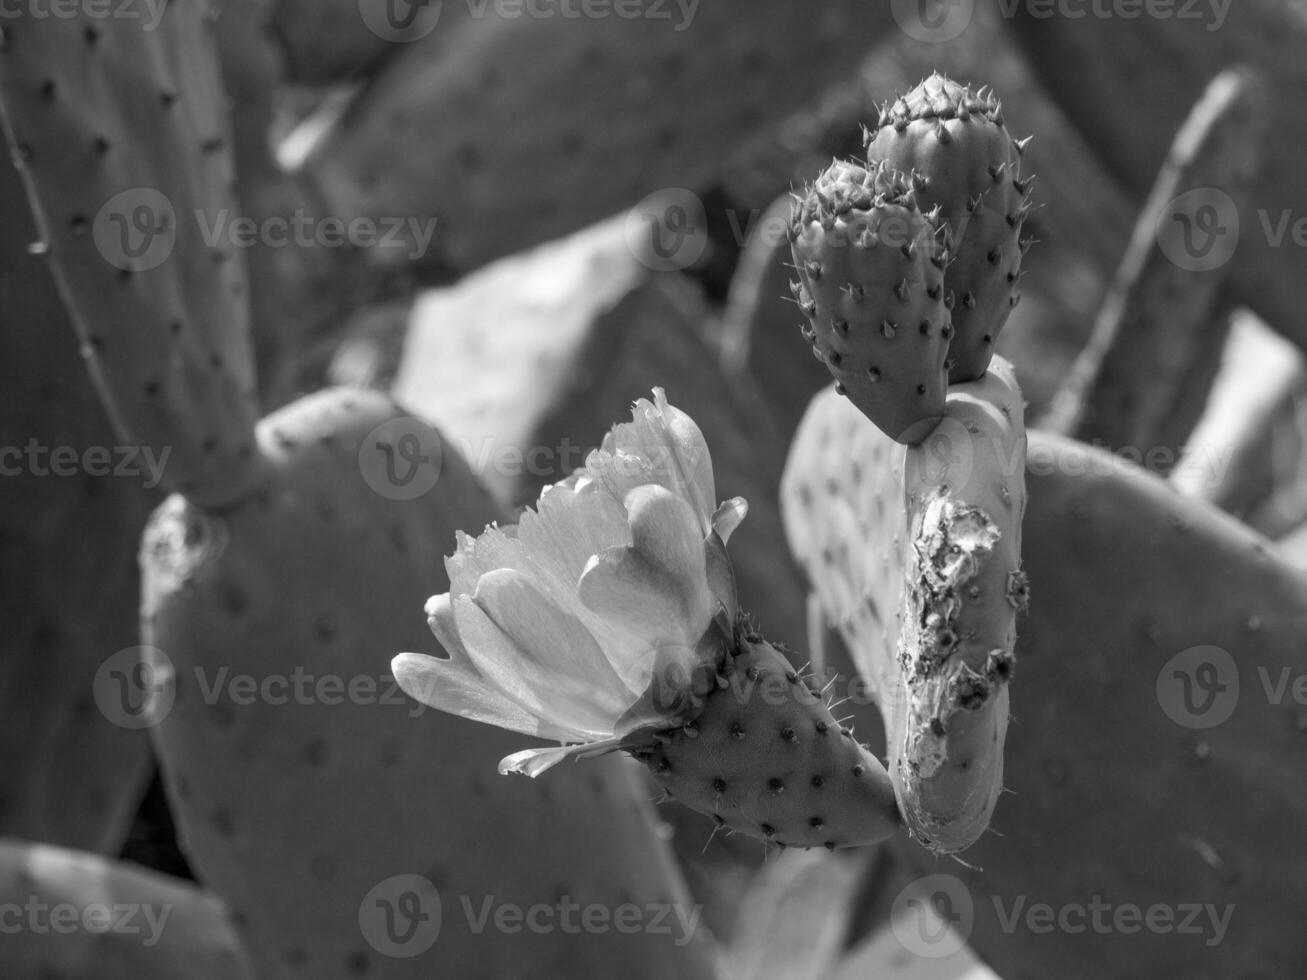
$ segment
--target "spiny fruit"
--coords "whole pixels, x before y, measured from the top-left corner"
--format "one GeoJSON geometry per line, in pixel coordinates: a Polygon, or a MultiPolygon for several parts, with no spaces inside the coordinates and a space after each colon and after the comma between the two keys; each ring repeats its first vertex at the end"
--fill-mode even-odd
{"type": "Polygon", "coordinates": [[[910,92],[883,107],[876,127],[866,133],[866,155],[909,174],[921,210],[937,209],[950,237],[950,263],[945,277],[956,335],[950,348],[950,383],[978,380],[987,370],[999,333],[1020,296],[1016,291],[1023,251],[1030,244],[1021,240],[1022,225],[1029,210],[1030,178],[1022,178],[1019,167],[1026,141],[1013,141],[1006,128],[1000,101],[986,88],[977,92],[936,72],[910,92]]]}
{"type": "Polygon", "coordinates": [[[884,766],[834,719],[819,693],[813,690],[775,647],[742,623],[737,629],[734,649],[725,653],[721,683],[706,695],[702,711],[693,722],[629,751],[646,764],[671,797],[714,818],[719,826],[788,846],[833,848],[874,843],[890,837],[900,825],[892,786],[884,766]]]}
{"type": "Polygon", "coordinates": [[[926,438],[943,415],[946,387],[945,362],[953,329],[945,303],[944,272],[947,259],[936,214],[922,214],[907,176],[883,164],[868,169],[851,162],[834,161],[795,206],[791,229],[792,251],[800,279],[790,287],[809,323],[801,329],[838,383],[836,387],[893,440],[911,445],[926,438]]]}

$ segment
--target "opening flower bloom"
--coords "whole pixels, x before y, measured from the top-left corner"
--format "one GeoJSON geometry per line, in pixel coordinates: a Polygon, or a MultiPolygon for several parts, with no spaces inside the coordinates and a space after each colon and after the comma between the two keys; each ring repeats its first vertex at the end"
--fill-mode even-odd
{"type": "Polygon", "coordinates": [[[526,750],[502,759],[500,771],[537,775],[568,757],[614,751],[647,732],[681,726],[694,717],[715,680],[737,617],[734,582],[724,545],[747,512],[746,501],[737,497],[717,506],[710,454],[700,429],[688,415],[669,404],[662,389],[654,389],[654,399],[635,403],[632,422],[617,425],[575,474],[547,489],[516,526],[489,526],[476,538],[459,533],[456,552],[446,560],[450,592],[430,598],[425,611],[446,658],[403,652],[391,666],[400,687],[416,700],[449,713],[561,743],[564,747],[526,750]]]}

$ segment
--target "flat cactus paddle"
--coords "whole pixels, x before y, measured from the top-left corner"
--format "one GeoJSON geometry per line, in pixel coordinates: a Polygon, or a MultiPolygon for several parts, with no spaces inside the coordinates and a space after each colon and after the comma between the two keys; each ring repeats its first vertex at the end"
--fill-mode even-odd
{"type": "Polygon", "coordinates": [[[165,485],[207,503],[228,503],[256,482],[253,430],[257,418],[243,257],[227,234],[236,218],[228,125],[206,2],[168,4],[156,25],[130,18],[24,17],[6,20],[0,54],[0,110],[36,212],[39,231],[92,374],[122,438],[158,451],[170,449],[165,485]]]}

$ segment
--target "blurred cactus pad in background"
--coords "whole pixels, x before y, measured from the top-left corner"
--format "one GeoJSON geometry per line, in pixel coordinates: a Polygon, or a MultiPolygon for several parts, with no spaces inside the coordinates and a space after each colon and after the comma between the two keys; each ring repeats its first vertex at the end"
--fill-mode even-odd
{"type": "Polygon", "coordinates": [[[20,980],[325,980],[425,978],[836,980],[1307,977],[1307,789],[1307,328],[1305,14],[1293,0],[1192,4],[793,0],[178,0],[31,2],[0,10],[0,322],[0,531],[6,630],[0,669],[0,978],[20,980]]]}

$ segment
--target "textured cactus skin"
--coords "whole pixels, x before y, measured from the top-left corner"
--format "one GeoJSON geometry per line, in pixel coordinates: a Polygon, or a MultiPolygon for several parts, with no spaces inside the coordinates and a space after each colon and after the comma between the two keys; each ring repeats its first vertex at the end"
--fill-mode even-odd
{"type": "Polygon", "coordinates": [[[1161,247],[1159,229],[1182,218],[1193,221],[1217,188],[1239,207],[1245,207],[1265,149],[1268,103],[1265,81],[1252,69],[1228,70],[1214,78],[1177,133],[1166,160],[1136,222],[1134,234],[1101,309],[1094,331],[1040,426],[1085,441],[1113,447],[1165,447],[1176,450],[1192,435],[1221,364],[1222,349],[1230,329],[1230,313],[1224,293],[1230,266],[1197,271],[1181,266],[1161,247]],[[1187,197],[1193,204],[1179,205],[1187,197]]]}
{"type": "Polygon", "coordinates": [[[230,903],[264,978],[347,977],[371,970],[393,977],[520,975],[596,975],[640,963],[648,976],[707,976],[699,943],[677,947],[666,935],[573,937],[561,934],[474,932],[460,897],[477,911],[488,896],[527,907],[538,902],[688,902],[649,821],[647,804],[629,781],[638,768],[621,758],[565,769],[546,781],[496,778],[496,761],[521,745],[521,737],[419,708],[379,679],[371,702],[237,703],[224,687],[213,704],[205,703],[197,671],[212,685],[223,670],[260,679],[306,672],[310,677],[385,678],[393,650],[434,650],[420,610],[427,595],[448,588],[441,557],[458,528],[479,526],[499,513],[452,447],[444,447],[440,480],[428,496],[401,503],[378,496],[362,479],[358,462],[362,439],[378,425],[403,415],[387,397],[328,389],[264,419],[258,433],[273,479],[266,491],[215,517],[175,497],[156,514],[143,545],[145,636],[169,657],[176,672],[176,701],[169,715],[152,730],[190,859],[201,877],[230,903]],[[358,926],[359,904],[372,887],[395,874],[424,874],[444,895],[444,917],[437,945],[413,959],[387,959],[369,947],[358,926]]]}
{"type": "Polygon", "coordinates": [[[1307,167],[1307,116],[1300,112],[1297,94],[1307,86],[1307,63],[1299,56],[1307,39],[1307,25],[1297,5],[1280,0],[1240,0],[1223,13],[1216,6],[1202,16],[1146,18],[1130,23],[1120,19],[1043,17],[1026,6],[1016,10],[1012,30],[1044,89],[1057,101],[1107,165],[1140,198],[1149,191],[1166,156],[1170,140],[1220,66],[1247,64],[1268,75],[1266,110],[1273,122],[1266,144],[1265,162],[1249,208],[1241,214],[1241,234],[1231,262],[1229,298],[1249,307],[1301,347],[1307,348],[1307,333],[1300,313],[1307,299],[1301,270],[1301,252],[1276,235],[1279,216],[1307,214],[1307,189],[1300,177],[1307,167]]]}
{"type": "Polygon", "coordinates": [[[63,980],[163,980],[183,976],[191,980],[254,980],[254,975],[221,902],[192,885],[78,851],[11,840],[0,840],[0,907],[6,908],[6,936],[0,947],[0,972],[7,978],[59,977],[63,980]],[[70,931],[52,931],[48,910],[34,922],[39,928],[23,928],[32,921],[24,910],[33,899],[49,908],[67,907],[78,911],[78,927],[70,931]],[[96,932],[82,926],[82,914],[92,905],[107,908],[109,931],[96,932]],[[148,907],[154,922],[145,918],[148,907]]]}
{"type": "Polygon", "coordinates": [[[1019,296],[1015,289],[1022,261],[1021,231],[1028,208],[1029,180],[1021,178],[1021,146],[1012,140],[1005,125],[1001,105],[990,92],[976,92],[940,74],[933,74],[908,94],[883,107],[876,128],[867,133],[866,151],[869,162],[884,161],[903,172],[911,172],[919,206],[924,212],[939,207],[952,239],[947,286],[956,334],[949,349],[951,383],[977,380],[985,374],[999,334],[1019,296]]]}
{"type": "Polygon", "coordinates": [[[1018,722],[1007,750],[1009,789],[990,833],[965,855],[969,866],[929,862],[903,848],[898,855],[924,871],[957,874],[976,900],[971,943],[1003,977],[1302,976],[1307,969],[1307,946],[1293,910],[1303,907],[1307,854],[1301,846],[1301,814],[1307,811],[1302,779],[1302,706],[1289,689],[1276,704],[1265,687],[1307,672],[1302,634],[1307,620],[1307,579],[1275,556],[1269,543],[1211,506],[1180,497],[1158,478],[1077,442],[1031,430],[1025,548],[1033,598],[1021,625],[1018,722]],[[1209,945],[1202,935],[1089,929],[1080,934],[1004,928],[994,901],[1010,912],[1017,895],[1058,908],[1102,898],[1114,905],[1234,904],[1224,940],[1209,945]],[[1160,707],[1156,684],[1172,657],[1194,646],[1215,646],[1231,654],[1240,680],[1238,703],[1224,722],[1198,731],[1178,724],[1160,707]]]}
{"type": "MultiPolygon", "coordinates": [[[[151,500],[140,478],[78,472],[72,475],[36,472],[7,453],[0,482],[0,537],[5,558],[0,567],[0,606],[6,626],[0,645],[0,835],[36,839],[89,851],[115,853],[121,847],[151,768],[149,741],[143,732],[117,729],[97,709],[91,697],[96,669],[116,650],[135,645],[138,586],[134,557],[151,500]],[[78,596],[77,616],[68,615],[68,596],[78,596]]],[[[112,470],[122,459],[108,455],[116,440],[82,365],[66,313],[45,261],[26,250],[35,235],[18,173],[6,164],[0,174],[0,385],[6,406],[0,416],[0,446],[24,450],[31,439],[49,450],[71,446],[78,454],[102,446],[112,470]]]]}
{"type": "Polygon", "coordinates": [[[1026,445],[1021,392],[1010,364],[999,358],[980,381],[950,386],[947,420],[922,446],[908,449],[905,470],[909,548],[905,579],[905,617],[897,656],[906,678],[903,726],[889,744],[892,770],[900,805],[914,834],[932,849],[947,852],[968,848],[988,827],[1003,784],[1003,750],[1009,714],[1008,682],[1015,665],[1018,612],[1025,608],[1025,578],[1021,568],[1022,520],[1026,504],[1024,469],[1026,445]]]}
{"type": "MultiPolygon", "coordinates": [[[[897,862],[919,874],[949,874],[963,879],[976,912],[970,942],[1003,977],[1300,975],[1307,966],[1307,947],[1288,910],[1300,907],[1306,868],[1295,815],[1302,812],[1300,707],[1290,695],[1269,704],[1261,670],[1276,684],[1285,668],[1296,678],[1307,669],[1301,638],[1307,618],[1307,581],[1272,554],[1269,544],[1214,508],[1178,497],[1164,482],[1081,443],[1030,430],[1023,551],[1034,598],[1020,624],[1019,707],[1005,751],[1004,797],[991,826],[959,862],[932,860],[904,837],[891,842],[897,862]],[[1015,933],[998,912],[1009,915],[1019,897],[1055,908],[1089,905],[1097,897],[1117,905],[1235,904],[1223,943],[1144,929],[1033,932],[1020,917],[1015,933]],[[1172,657],[1191,647],[1211,645],[1227,650],[1239,665],[1240,701],[1228,721],[1195,731],[1173,722],[1158,700],[1158,678],[1172,657]]],[[[806,546],[832,545],[831,559],[804,566],[858,663],[875,678],[892,652],[896,626],[879,622],[864,603],[898,572],[886,553],[905,526],[875,504],[898,491],[892,467],[870,465],[896,449],[838,398],[822,395],[808,418],[826,420],[825,439],[809,440],[803,468],[829,531],[806,546]],[[840,551],[838,541],[875,541],[876,546],[840,551]],[[850,459],[868,464],[855,478],[850,459]]],[[[793,538],[798,526],[786,501],[787,529],[793,538]]]]}
{"type": "MultiPolygon", "coordinates": [[[[290,80],[301,83],[321,85],[343,82],[400,49],[368,29],[360,14],[360,0],[270,0],[269,26],[284,52],[290,80]]],[[[462,4],[450,4],[440,12],[443,21],[447,13],[461,8],[462,4]]]]}
{"type": "Polygon", "coordinates": [[[893,787],[882,764],[837,723],[818,691],[813,691],[785,657],[759,635],[743,631],[726,660],[727,685],[708,692],[701,714],[689,726],[671,732],[668,741],[637,752],[670,796],[715,818],[719,826],[787,846],[836,848],[880,842],[893,834],[899,825],[893,787]]]}
{"type": "Polygon", "coordinates": [[[446,2],[437,29],[388,61],[341,124],[325,138],[305,167],[335,215],[439,215],[436,245],[455,267],[467,269],[602,219],[663,188],[703,188],[721,168],[728,152],[754,133],[765,132],[828,84],[853,71],[875,41],[896,29],[889,8],[856,0],[829,0],[817,15],[786,0],[723,0],[700,4],[685,27],[676,5],[644,5],[649,16],[563,17],[499,16],[465,17],[446,26],[445,15],[465,5],[446,2]],[[712,91],[731,91],[732,99],[704,99],[712,91]],[[543,199],[539,187],[554,188],[543,199]]]}
{"type": "Polygon", "coordinates": [[[837,382],[837,388],[893,440],[910,444],[924,439],[943,415],[946,383],[945,361],[953,331],[944,296],[944,267],[948,258],[936,239],[937,225],[919,210],[906,176],[883,166],[870,170],[837,160],[819,178],[795,209],[791,231],[793,256],[800,280],[791,289],[809,323],[803,334],[837,382]]]}
{"type": "MultiPolygon", "coordinates": [[[[5,21],[6,43],[0,53],[0,104],[56,275],[91,369],[120,434],[132,442],[172,451],[165,477],[169,486],[214,504],[232,500],[254,483],[252,431],[257,418],[243,260],[233,247],[208,247],[197,210],[210,222],[235,214],[228,130],[206,3],[171,4],[157,30],[144,30],[138,21],[125,18],[19,18],[5,21]],[[97,214],[118,193],[145,187],[163,194],[173,206],[176,241],[171,256],[154,268],[127,272],[108,262],[96,245],[97,214]]],[[[139,213],[157,230],[167,215],[139,213]]],[[[131,202],[118,215],[130,221],[138,212],[131,202]]]]}
{"type": "Polygon", "coordinates": [[[1017,613],[1024,605],[1020,527],[1025,505],[1025,438],[1020,390],[1010,365],[999,357],[983,380],[950,388],[946,419],[922,445],[903,450],[861,420],[856,411],[828,390],[815,398],[797,433],[782,485],[782,510],[791,547],[807,573],[829,623],[839,629],[861,673],[870,681],[886,727],[890,772],[905,822],[913,836],[935,851],[952,852],[970,847],[987,828],[1003,784],[1003,750],[1009,711],[1008,681],[1014,667],[1017,613]]]}

